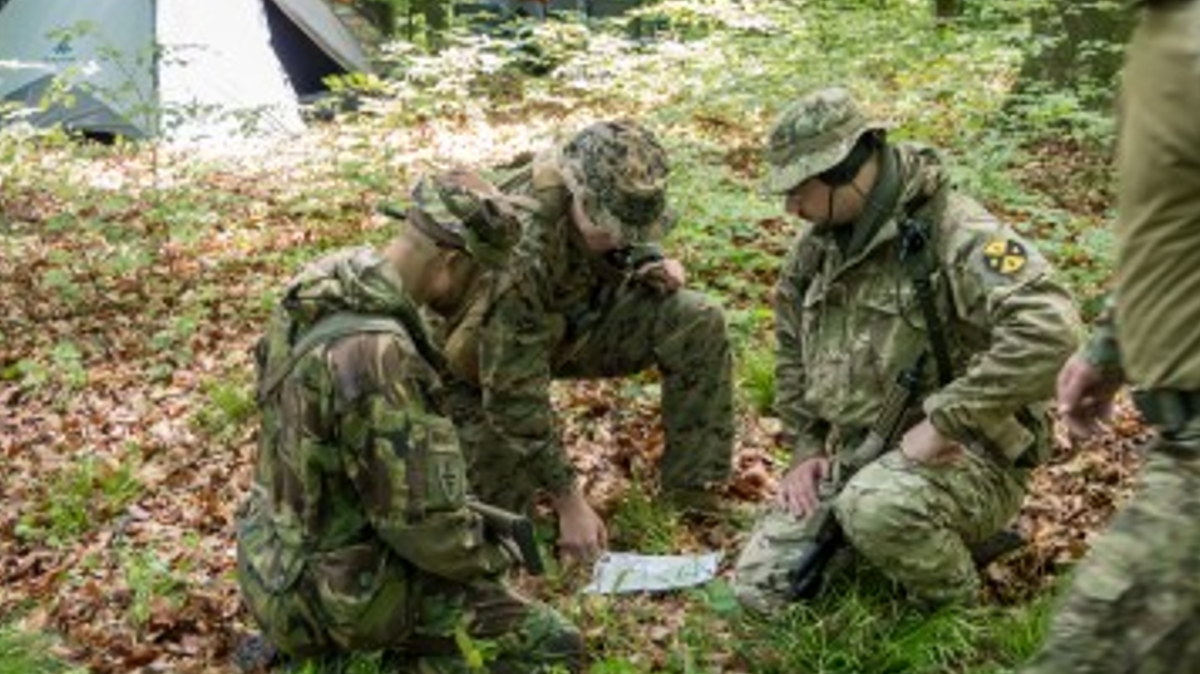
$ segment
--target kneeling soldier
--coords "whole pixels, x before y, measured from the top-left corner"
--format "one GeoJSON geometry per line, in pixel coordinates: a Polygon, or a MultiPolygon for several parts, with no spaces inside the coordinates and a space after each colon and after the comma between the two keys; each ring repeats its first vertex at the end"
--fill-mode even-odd
{"type": "Polygon", "coordinates": [[[367,248],[338,251],[313,263],[289,284],[258,347],[261,434],[254,483],[238,519],[239,580],[246,605],[269,641],[285,655],[300,659],[360,651],[392,651],[421,662],[421,671],[467,671],[456,640],[486,641],[489,672],[579,671],[583,645],[580,633],[553,610],[514,594],[501,580],[517,555],[488,531],[478,510],[469,507],[465,469],[455,429],[440,408],[442,356],[431,348],[418,312],[422,307],[447,316],[457,310],[485,260],[499,260],[521,234],[514,204],[472,173],[457,171],[421,180],[399,235],[380,253],[367,248]]]}

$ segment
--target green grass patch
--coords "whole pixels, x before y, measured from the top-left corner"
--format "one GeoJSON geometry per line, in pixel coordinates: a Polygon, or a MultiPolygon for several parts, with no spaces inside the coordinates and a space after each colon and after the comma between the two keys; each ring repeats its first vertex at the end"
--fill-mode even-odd
{"type": "Polygon", "coordinates": [[[225,439],[233,437],[253,418],[257,411],[254,388],[242,377],[235,381],[220,379],[211,380],[204,385],[203,405],[197,410],[192,418],[193,424],[197,429],[215,439],[225,439]]]}
{"type": "Polygon", "coordinates": [[[896,587],[872,570],[856,564],[836,575],[814,603],[793,605],[783,614],[766,619],[748,616],[737,627],[736,651],[741,659],[756,664],[753,671],[768,674],[802,671],[817,674],[943,674],[947,672],[1010,672],[1027,659],[1040,643],[1048,612],[1048,600],[1042,599],[1031,604],[1009,607],[992,605],[970,608],[946,608],[931,613],[920,610],[902,598],[896,587]]]}
{"type": "Polygon", "coordinates": [[[0,674],[84,674],[85,670],[74,667],[54,656],[51,650],[55,640],[48,635],[26,632],[12,625],[0,626],[0,674]]]}
{"type": "Polygon", "coordinates": [[[612,548],[620,550],[635,550],[648,554],[667,554],[677,551],[677,542],[682,531],[679,513],[669,504],[652,494],[640,484],[633,483],[608,519],[612,548]]]}
{"type": "Polygon", "coordinates": [[[56,547],[70,546],[81,537],[119,514],[142,493],[143,486],[136,477],[136,471],[141,459],[140,450],[134,445],[129,445],[120,460],[114,463],[101,460],[92,456],[86,456],[63,468],[47,480],[41,499],[28,504],[16,527],[16,534],[19,538],[56,547]]]}
{"type": "Polygon", "coordinates": [[[120,551],[120,567],[131,597],[127,616],[134,628],[140,631],[146,624],[157,606],[162,605],[173,611],[183,604],[186,583],[184,574],[188,569],[176,569],[155,550],[126,548],[120,551]]]}

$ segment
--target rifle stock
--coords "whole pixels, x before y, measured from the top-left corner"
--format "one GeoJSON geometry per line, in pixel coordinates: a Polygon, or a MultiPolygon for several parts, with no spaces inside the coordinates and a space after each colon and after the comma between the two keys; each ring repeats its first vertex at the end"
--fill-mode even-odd
{"type": "Polygon", "coordinates": [[[474,499],[468,499],[467,506],[483,518],[486,529],[498,537],[512,541],[516,546],[521,558],[521,563],[531,575],[540,575],[544,573],[544,565],[535,540],[533,525],[527,517],[474,499]]]}
{"type": "Polygon", "coordinates": [[[909,411],[919,401],[922,376],[929,352],[923,351],[914,364],[900,373],[889,392],[878,417],[865,438],[835,472],[838,477],[822,486],[822,500],[817,510],[809,515],[805,523],[806,544],[801,550],[797,565],[789,574],[790,598],[794,601],[813,599],[819,590],[828,564],[845,543],[845,535],[833,512],[832,501],[851,475],[875,460],[896,442],[909,411]]]}

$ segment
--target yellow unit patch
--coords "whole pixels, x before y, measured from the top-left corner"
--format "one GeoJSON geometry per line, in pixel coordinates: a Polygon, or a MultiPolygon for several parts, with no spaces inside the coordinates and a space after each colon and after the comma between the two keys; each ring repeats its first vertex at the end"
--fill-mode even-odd
{"type": "Polygon", "coordinates": [[[1027,261],[1027,253],[1023,246],[1016,241],[1005,239],[994,239],[985,245],[983,252],[985,262],[988,268],[1004,276],[1012,276],[1022,269],[1027,261]]]}

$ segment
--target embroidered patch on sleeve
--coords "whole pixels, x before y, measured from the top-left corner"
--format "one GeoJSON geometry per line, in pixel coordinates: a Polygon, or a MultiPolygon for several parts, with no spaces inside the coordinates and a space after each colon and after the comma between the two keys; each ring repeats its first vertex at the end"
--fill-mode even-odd
{"type": "Polygon", "coordinates": [[[1028,258],[1027,253],[1023,245],[1016,241],[1007,239],[993,239],[984,246],[983,253],[985,263],[989,269],[1003,276],[1012,276],[1025,267],[1028,258]]]}

